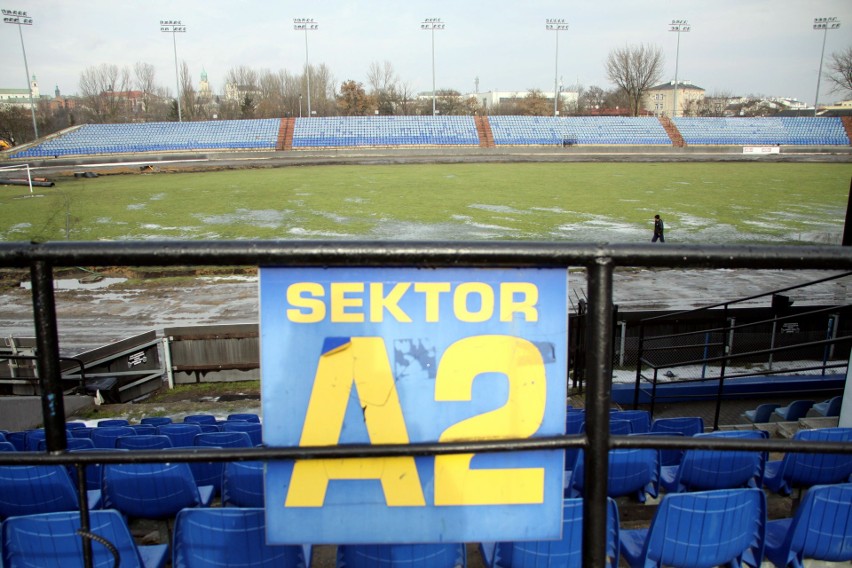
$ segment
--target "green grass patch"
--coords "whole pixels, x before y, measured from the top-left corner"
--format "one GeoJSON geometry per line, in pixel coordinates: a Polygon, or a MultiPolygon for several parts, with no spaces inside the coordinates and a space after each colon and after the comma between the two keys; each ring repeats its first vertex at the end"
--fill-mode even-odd
{"type": "Polygon", "coordinates": [[[844,221],[852,164],[746,163],[529,163],[521,164],[441,164],[373,166],[322,166],[153,175],[122,175],[60,180],[54,188],[38,188],[32,197],[24,186],[0,188],[0,241],[185,239],[497,239],[640,242],[650,239],[652,215],[660,212],[667,224],[667,241],[693,243],[757,242],[814,244],[839,241],[844,221]]]}

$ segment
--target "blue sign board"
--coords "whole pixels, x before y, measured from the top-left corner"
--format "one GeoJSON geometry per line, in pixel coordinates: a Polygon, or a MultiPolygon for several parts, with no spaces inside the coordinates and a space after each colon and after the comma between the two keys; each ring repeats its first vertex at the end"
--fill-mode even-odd
{"type": "MultiPolygon", "coordinates": [[[[567,271],[551,269],[262,268],[260,275],[261,357],[264,442],[270,446],[331,446],[347,444],[392,444],[521,438],[564,434],[567,355],[567,271]]],[[[415,457],[303,460],[268,463],[266,473],[267,540],[273,544],[463,542],[560,538],[562,529],[563,451],[529,451],[415,457]]]]}

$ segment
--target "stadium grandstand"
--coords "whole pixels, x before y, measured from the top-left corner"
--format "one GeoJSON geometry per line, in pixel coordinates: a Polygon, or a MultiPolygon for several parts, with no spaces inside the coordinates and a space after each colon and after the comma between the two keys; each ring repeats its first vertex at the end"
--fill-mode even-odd
{"type": "Polygon", "coordinates": [[[377,116],[373,117],[335,117],[122,124],[84,125],[72,128],[31,144],[8,150],[7,156],[14,159],[43,158],[83,155],[150,153],[170,151],[213,151],[246,150],[262,151],[368,147],[447,147],[574,146],[694,146],[769,145],[803,147],[828,146],[849,146],[852,135],[852,119],[837,117],[696,118],[680,117],[674,119],[649,117],[423,116],[377,116]]]}

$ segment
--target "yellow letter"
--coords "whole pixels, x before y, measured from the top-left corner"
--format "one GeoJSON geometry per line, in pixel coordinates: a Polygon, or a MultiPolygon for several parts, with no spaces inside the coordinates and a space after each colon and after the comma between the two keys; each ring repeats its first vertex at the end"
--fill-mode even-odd
{"type": "Polygon", "coordinates": [[[537,287],[534,283],[520,282],[506,282],[501,284],[500,289],[500,322],[512,322],[514,313],[519,313],[524,315],[524,321],[533,322],[538,322],[538,311],[536,306],[539,296],[537,287]],[[523,294],[522,299],[515,302],[515,294],[523,294]]]}
{"type": "Polygon", "coordinates": [[[494,292],[492,288],[489,284],[477,282],[467,282],[459,285],[456,289],[454,295],[454,312],[458,320],[471,323],[484,322],[492,317],[494,310],[494,292]],[[478,312],[469,312],[467,298],[472,294],[478,294],[481,299],[481,304],[478,312]]]}
{"type": "Polygon", "coordinates": [[[425,294],[425,316],[426,321],[431,323],[439,321],[440,309],[440,294],[451,291],[451,285],[447,282],[434,282],[436,283],[423,282],[415,283],[414,289],[416,292],[425,294]]]}
{"type": "Polygon", "coordinates": [[[324,302],[316,298],[321,298],[325,295],[323,287],[320,283],[304,282],[291,284],[287,289],[286,295],[288,303],[295,307],[286,310],[287,316],[290,321],[297,323],[317,323],[322,321],[326,314],[326,307],[324,302]],[[303,297],[304,294],[310,295],[312,297],[303,297]],[[305,309],[309,311],[302,311],[300,308],[305,309]]]}
{"type": "Polygon", "coordinates": [[[384,284],[380,282],[375,282],[370,284],[370,322],[383,322],[384,308],[399,322],[409,323],[413,320],[399,307],[398,303],[402,297],[409,288],[411,283],[396,283],[387,296],[383,295],[384,284]]]}
{"type": "Polygon", "coordinates": [[[352,298],[347,297],[347,293],[364,293],[364,284],[356,282],[334,282],[330,284],[331,321],[335,323],[359,323],[364,322],[364,312],[358,312],[351,313],[346,311],[347,307],[359,308],[363,308],[363,298],[360,297],[352,298]]]}
{"type": "MultiPolygon", "coordinates": [[[[319,362],[300,440],[300,446],[325,446],[338,444],[346,409],[354,382],[371,444],[409,443],[409,439],[384,342],[381,337],[352,337],[350,341],[322,355],[319,362]]],[[[379,458],[296,460],[285,503],[286,507],[323,507],[329,479],[380,479],[388,506],[425,506],[425,501],[413,456],[396,458],[379,458]]]]}
{"type": "MultiPolygon", "coordinates": [[[[451,345],[444,354],[439,364],[435,382],[435,400],[440,401],[470,401],[472,396],[472,384],[477,375],[488,372],[504,373],[508,379],[509,393],[507,403],[500,408],[467,419],[448,428],[441,434],[439,441],[475,440],[530,437],[537,431],[544,417],[546,398],[545,367],[539,350],[528,340],[509,336],[488,335],[465,338],[451,345]]],[[[469,469],[474,454],[454,455],[440,455],[435,457],[435,502],[436,506],[543,503],[544,495],[544,468],[469,469]]]]}

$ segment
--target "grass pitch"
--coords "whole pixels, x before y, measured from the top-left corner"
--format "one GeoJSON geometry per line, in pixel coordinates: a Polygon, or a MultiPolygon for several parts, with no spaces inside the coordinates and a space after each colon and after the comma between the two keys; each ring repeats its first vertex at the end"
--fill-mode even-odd
{"type": "Polygon", "coordinates": [[[720,244],[724,243],[821,244],[840,242],[852,175],[852,164],[744,163],[510,163],[502,164],[442,164],[371,166],[313,166],[171,174],[120,175],[59,180],[55,188],[35,188],[33,196],[26,187],[0,186],[0,241],[155,239],[427,239],[472,240],[497,239],[639,242],[650,240],[653,214],[660,213],[667,225],[667,242],[720,244]]]}

